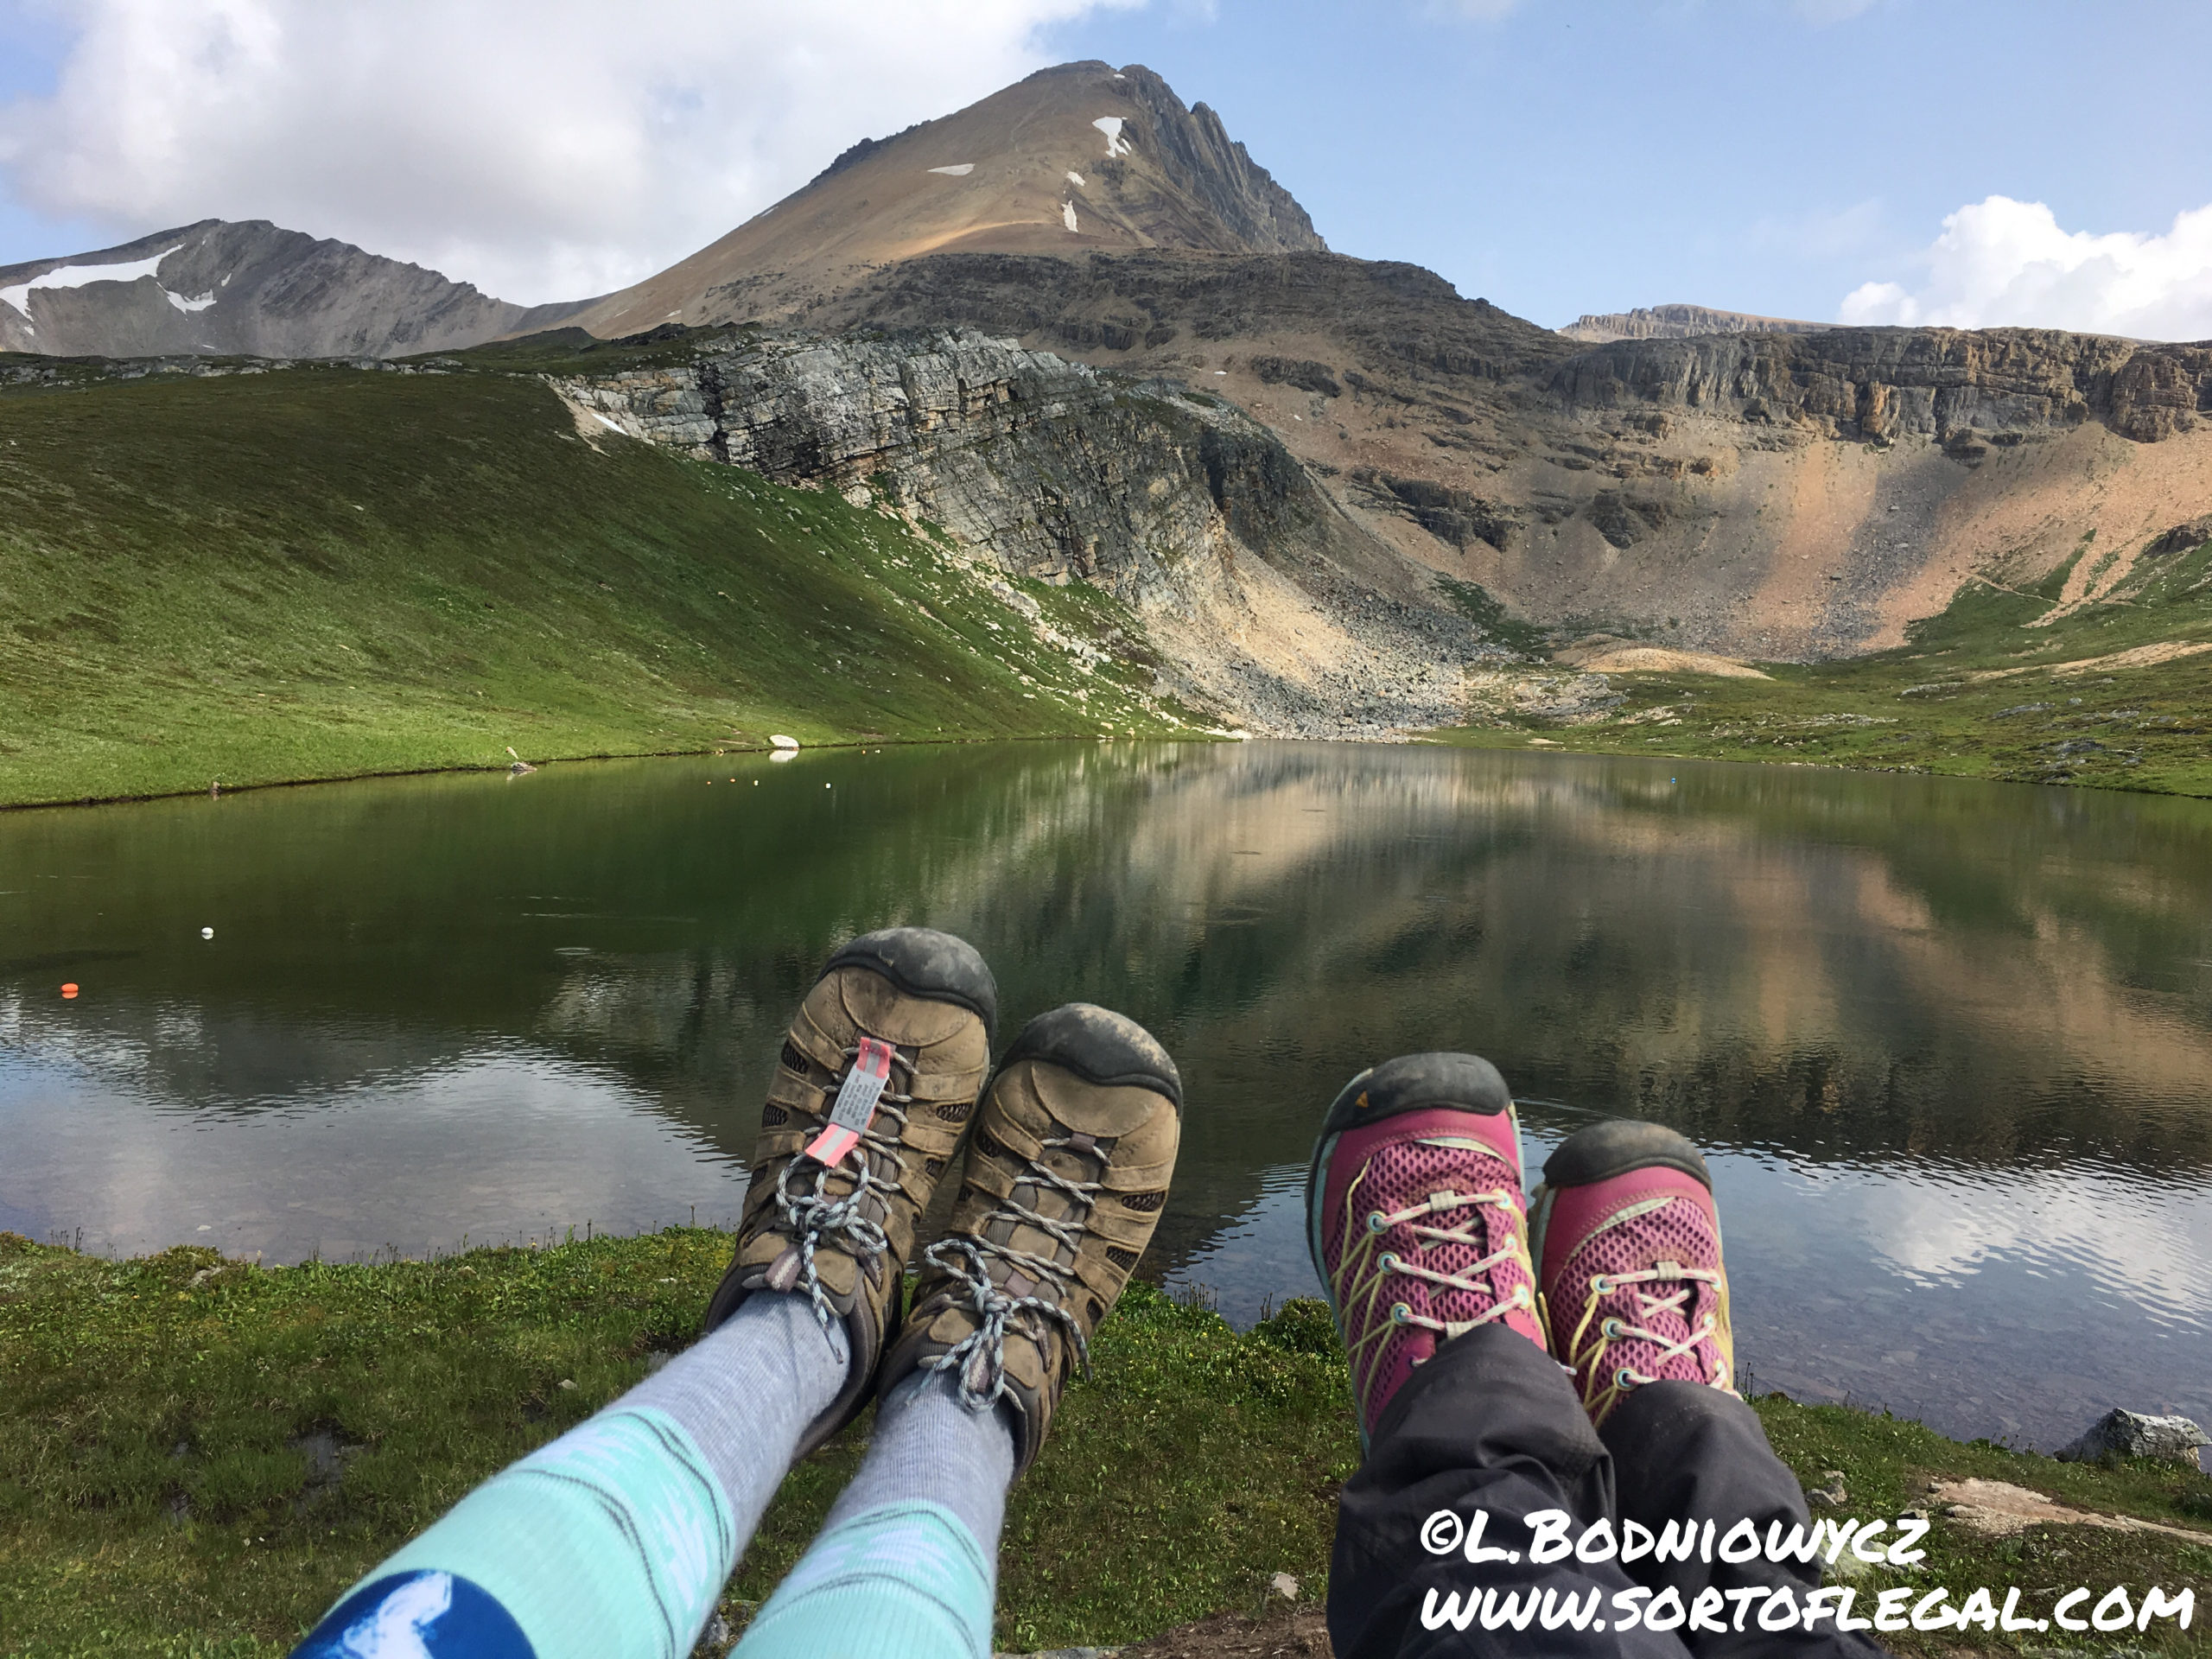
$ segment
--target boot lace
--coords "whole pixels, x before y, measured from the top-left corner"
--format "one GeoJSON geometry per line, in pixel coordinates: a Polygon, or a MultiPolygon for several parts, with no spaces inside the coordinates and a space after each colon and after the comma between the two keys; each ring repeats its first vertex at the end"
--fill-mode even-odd
{"type": "MultiPolygon", "coordinates": [[[[1370,1211],[1344,1259],[1343,1304],[1349,1329],[1357,1317],[1363,1332],[1348,1355],[1363,1389],[1391,1336],[1404,1327],[1426,1328],[1445,1341],[1535,1304],[1527,1278],[1509,1294],[1498,1296],[1488,1276],[1498,1267],[1517,1262],[1532,1280],[1513,1196],[1503,1187],[1465,1195],[1446,1189],[1396,1212],[1370,1211]],[[1507,1243],[1454,1274],[1432,1269],[1382,1246],[1390,1230],[1402,1226],[1427,1249],[1437,1244],[1461,1244],[1481,1249],[1487,1241],[1481,1229],[1486,1208],[1502,1211],[1507,1243]],[[1389,1279],[1409,1278],[1446,1291],[1495,1299],[1476,1317],[1463,1320],[1439,1319],[1417,1313],[1403,1300],[1380,1306],[1389,1279]],[[1456,1225],[1437,1225],[1437,1217],[1466,1211],[1456,1225]]],[[[1357,1199],[1357,1183],[1347,1198],[1348,1208],[1357,1199]]]]}
{"type": "MultiPolygon", "coordinates": [[[[1725,1296],[1725,1281],[1719,1271],[1662,1262],[1649,1270],[1592,1275],[1586,1309],[1567,1345],[1572,1365],[1583,1382],[1584,1405],[1594,1421],[1602,1421],[1628,1391],[1662,1380],[1624,1362],[1608,1371],[1605,1355],[1616,1342],[1639,1341],[1651,1344],[1650,1370],[1661,1373],[1672,1359],[1695,1356],[1696,1348],[1718,1333],[1719,1298],[1725,1296]],[[1606,1296],[1628,1289],[1635,1302],[1631,1318],[1599,1314],[1606,1296]],[[1701,1315],[1691,1312],[1700,1284],[1713,1286],[1716,1298],[1701,1315]],[[1664,1316],[1687,1334],[1678,1338],[1652,1326],[1664,1316]],[[1641,1287],[1647,1285],[1679,1287],[1669,1294],[1641,1287]]],[[[1725,1391],[1729,1389],[1730,1368],[1723,1359],[1707,1385],[1725,1391]]]]}
{"type": "MultiPolygon", "coordinates": [[[[1063,1304],[1073,1287],[1074,1267],[992,1240],[985,1235],[990,1224],[1003,1219],[1036,1228],[1064,1247],[1072,1259],[1078,1252],[1103,1183],[1070,1179],[1031,1158],[1014,1185],[1028,1183],[1060,1192],[1078,1211],[1066,1217],[1050,1217],[1007,1195],[970,1233],[950,1236],[926,1248],[925,1261],[958,1282],[977,1319],[977,1327],[942,1355],[919,1362],[925,1369],[958,1368],[958,1396],[967,1410],[981,1413],[1011,1392],[1005,1376],[1005,1343],[1009,1332],[1027,1337],[1042,1350],[1052,1325],[1064,1329],[1086,1379],[1090,1375],[1087,1340],[1074,1315],[1063,1304]],[[1040,1293],[1049,1286],[1053,1294],[1008,1295],[991,1273],[994,1262],[1038,1280],[1040,1293]]],[[[1096,1153],[1095,1142],[1071,1138],[1042,1141],[1041,1149],[1073,1148],[1096,1153]]]]}
{"type": "MultiPolygon", "coordinates": [[[[823,1195],[821,1188],[830,1169],[802,1153],[788,1160],[777,1176],[777,1198],[785,1225],[800,1249],[797,1283],[808,1294],[819,1325],[826,1332],[836,1314],[820,1281],[816,1264],[817,1250],[824,1239],[837,1239],[862,1267],[887,1250],[888,1240],[883,1226],[867,1212],[871,1197],[880,1197],[887,1213],[889,1196],[899,1191],[896,1179],[886,1180],[875,1173],[876,1158],[885,1158],[895,1171],[899,1166],[911,1093],[894,1093],[887,1086],[859,1142],[842,1162],[852,1162],[856,1174],[851,1191],[835,1198],[823,1195]],[[811,1175],[811,1190],[797,1190],[794,1180],[811,1175]]],[[[824,1092],[825,1102],[833,1103],[860,1052],[857,1046],[843,1049],[842,1067],[824,1092]]],[[[893,1046],[892,1065],[906,1070],[911,1081],[912,1064],[893,1046]]]]}

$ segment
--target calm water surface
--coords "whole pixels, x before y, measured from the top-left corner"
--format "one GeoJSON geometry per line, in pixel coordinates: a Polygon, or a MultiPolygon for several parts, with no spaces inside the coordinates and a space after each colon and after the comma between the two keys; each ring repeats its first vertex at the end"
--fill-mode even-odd
{"type": "Polygon", "coordinates": [[[1531,1162],[1591,1115],[1630,1112],[1680,1126],[1712,1154],[1730,1249],[1742,1357],[1760,1387],[1884,1404],[1951,1431],[2054,1446],[2111,1405],[2212,1418],[2212,804],[2075,791],[1802,771],[1408,748],[1250,746],[1016,746],[560,766],[531,777],[420,779],[118,808],[0,815],[0,1227],[126,1254],[192,1242],[282,1262],[733,1217],[762,1092],[790,1007],[843,937],[896,921],[951,928],[982,947],[1003,987],[1006,1028],[1072,996],[1110,1003],[1145,1020],[1177,1055],[1190,1096],[1184,1158],[1153,1264],[1174,1281],[1211,1285],[1233,1318],[1313,1287],[1297,1216],[1306,1157],[1327,1099],[1360,1066],[1405,1050],[1456,1046],[1489,1054],[1525,1099],[1531,1162]]]}

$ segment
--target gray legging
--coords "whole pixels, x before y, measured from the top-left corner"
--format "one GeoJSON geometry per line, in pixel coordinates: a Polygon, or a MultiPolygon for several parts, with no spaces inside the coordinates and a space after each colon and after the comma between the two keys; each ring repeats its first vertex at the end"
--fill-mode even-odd
{"type": "Polygon", "coordinates": [[[1573,1539],[1604,1518],[1616,1538],[1630,1521],[1654,1532],[1712,1518],[1721,1534],[1748,1519],[1764,1541],[1770,1524],[1810,1526],[1799,1483],[1770,1450],[1753,1411],[1736,1397],[1690,1382],[1664,1382],[1640,1388],[1594,1430],[1560,1364],[1518,1333],[1493,1325],[1447,1343],[1398,1391],[1378,1423],[1368,1455],[1341,1495],[1327,1613],[1338,1659],[1395,1659],[1413,1656],[1632,1655],[1656,1659],[1730,1659],[1758,1654],[1809,1659],[1868,1659],[1886,1651],[1861,1632],[1836,1630],[1834,1618],[1786,1632],[1761,1628],[1759,1615],[1785,1589],[1799,1608],[1820,1581],[1818,1562],[1701,1560],[1701,1547],[1684,1560],[1533,1561],[1529,1516],[1564,1510],[1573,1539]],[[1573,1605],[1589,1618],[1582,1629],[1524,1618],[1485,1630],[1482,1616],[1429,1629],[1421,1614],[1495,1592],[1486,1611],[1501,1619],[1509,1595],[1525,1611],[1549,1593],[1553,1615],[1573,1605]],[[1478,1510],[1488,1512],[1480,1546],[1519,1556],[1470,1565],[1464,1548],[1451,1548],[1478,1510]],[[1719,1592],[1719,1630],[1690,1630],[1681,1618],[1707,1590],[1719,1592]],[[1622,1604],[1680,1621],[1673,1630],[1620,1630],[1622,1604]],[[1423,1529],[1442,1510],[1459,1517],[1433,1529],[1425,1545],[1423,1529]]]}

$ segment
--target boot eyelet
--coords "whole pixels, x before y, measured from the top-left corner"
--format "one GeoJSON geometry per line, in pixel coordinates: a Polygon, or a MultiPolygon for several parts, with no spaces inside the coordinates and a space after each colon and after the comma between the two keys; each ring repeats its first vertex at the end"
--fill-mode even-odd
{"type": "Polygon", "coordinates": [[[1632,1371],[1627,1367],[1624,1366],[1616,1371],[1614,1378],[1615,1386],[1623,1390],[1629,1390],[1637,1386],[1632,1371]]]}
{"type": "Polygon", "coordinates": [[[1609,1287],[1604,1274],[1592,1275],[1590,1283],[1590,1287],[1593,1294],[1602,1295],[1607,1293],[1609,1287]]]}
{"type": "Polygon", "coordinates": [[[1385,1252],[1378,1257],[1378,1265],[1384,1273],[1395,1273],[1400,1266],[1399,1259],[1394,1252],[1385,1252]]]}
{"type": "Polygon", "coordinates": [[[1399,1302],[1393,1305],[1391,1311],[1391,1318],[1394,1323],[1403,1325],[1411,1322],[1412,1313],[1409,1305],[1403,1302],[1399,1302]]]}
{"type": "Polygon", "coordinates": [[[1621,1322],[1617,1319],[1609,1318],[1601,1324],[1601,1334],[1609,1338],[1618,1338],[1622,1332],[1621,1322]]]}
{"type": "Polygon", "coordinates": [[[1372,1234],[1379,1234],[1386,1230],[1389,1224],[1383,1212],[1376,1211],[1370,1213],[1367,1224],[1369,1231],[1372,1234]]]}

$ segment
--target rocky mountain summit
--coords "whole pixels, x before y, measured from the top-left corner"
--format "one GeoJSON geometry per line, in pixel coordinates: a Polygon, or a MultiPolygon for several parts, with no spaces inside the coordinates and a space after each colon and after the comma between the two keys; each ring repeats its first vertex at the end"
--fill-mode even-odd
{"type": "Polygon", "coordinates": [[[1187,108],[1160,77],[1143,67],[1084,62],[1044,70],[959,112],[852,147],[809,184],[678,264],[581,313],[576,323],[600,336],[623,336],[673,321],[692,325],[804,320],[810,308],[887,266],[936,252],[1030,252],[1051,256],[1160,248],[1230,254],[1325,251],[1305,210],[1228,135],[1217,114],[1203,104],[1187,108]]]}
{"type": "Polygon", "coordinates": [[[582,308],[582,302],[525,308],[497,300],[422,267],[375,256],[346,243],[313,238],[264,222],[207,219],[94,252],[0,267],[0,351],[118,357],[199,353],[282,357],[387,357],[466,346],[500,334],[549,327],[582,308]]]}

